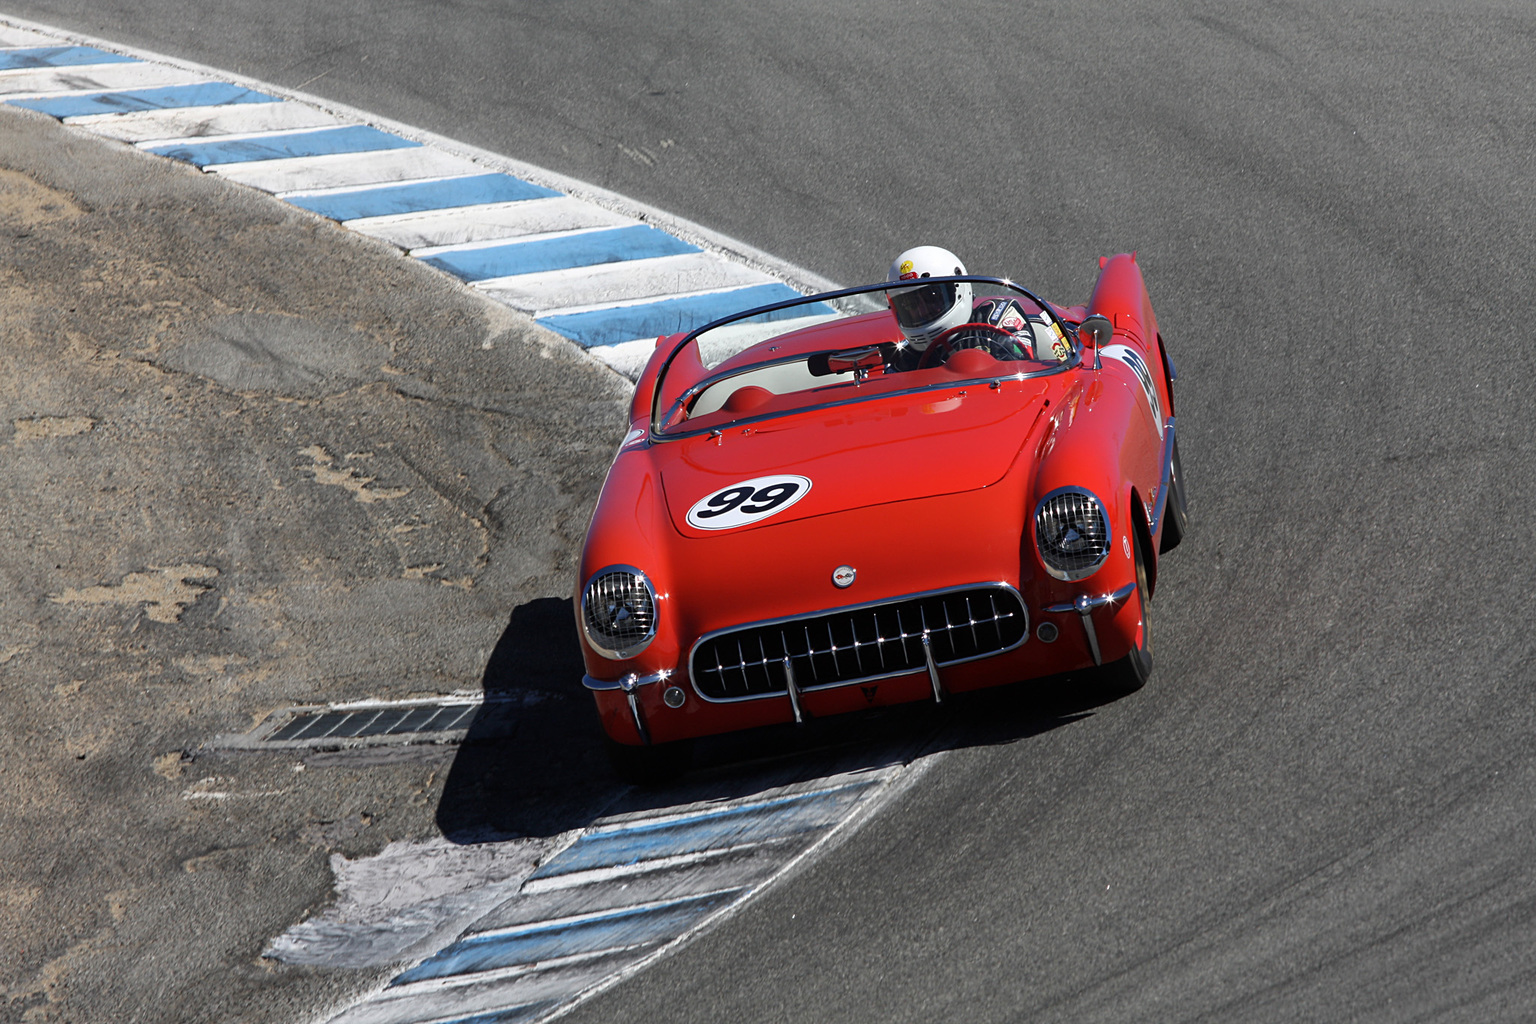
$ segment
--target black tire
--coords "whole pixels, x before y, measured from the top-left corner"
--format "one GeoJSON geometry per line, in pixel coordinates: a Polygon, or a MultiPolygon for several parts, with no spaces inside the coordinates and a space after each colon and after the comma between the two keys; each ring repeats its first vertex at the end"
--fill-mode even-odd
{"type": "Polygon", "coordinates": [[[1161,540],[1159,548],[1160,553],[1165,553],[1177,547],[1187,533],[1188,521],[1187,500],[1184,478],[1179,455],[1178,442],[1175,436],[1172,451],[1169,492],[1167,494],[1161,540]]]}
{"type": "Polygon", "coordinates": [[[622,780],[633,785],[648,787],[663,785],[679,778],[691,766],[692,752],[692,741],[685,741],[639,746],[618,743],[605,735],[606,751],[611,767],[622,780]]]}
{"type": "Polygon", "coordinates": [[[1153,633],[1150,618],[1150,589],[1148,585],[1146,547],[1140,531],[1132,529],[1136,588],[1132,597],[1139,609],[1140,621],[1140,642],[1123,658],[1102,668],[1103,687],[1108,696],[1122,696],[1142,689],[1153,671],[1153,633]]]}

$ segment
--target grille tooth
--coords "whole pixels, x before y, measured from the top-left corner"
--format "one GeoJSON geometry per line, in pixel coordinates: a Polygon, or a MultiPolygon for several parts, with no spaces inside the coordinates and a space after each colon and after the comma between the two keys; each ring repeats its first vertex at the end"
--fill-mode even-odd
{"type": "Polygon", "coordinates": [[[925,662],[920,639],[926,629],[936,661],[942,665],[988,656],[1019,646],[1027,637],[1028,617],[1016,590],[997,585],[967,588],[723,632],[696,644],[690,663],[691,675],[700,693],[708,699],[726,700],[781,694],[787,690],[783,670],[769,670],[789,657],[802,690],[817,689],[924,670],[925,662]],[[863,658],[865,648],[874,647],[878,657],[863,658]]]}

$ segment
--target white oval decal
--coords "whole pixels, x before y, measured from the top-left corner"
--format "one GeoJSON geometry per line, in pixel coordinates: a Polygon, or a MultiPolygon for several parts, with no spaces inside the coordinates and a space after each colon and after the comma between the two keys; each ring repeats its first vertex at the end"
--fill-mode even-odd
{"type": "Polygon", "coordinates": [[[811,481],[803,476],[781,475],[741,481],[707,495],[692,506],[686,517],[688,523],[698,529],[711,530],[728,529],[758,522],[786,509],[805,496],[811,488],[811,481]]]}

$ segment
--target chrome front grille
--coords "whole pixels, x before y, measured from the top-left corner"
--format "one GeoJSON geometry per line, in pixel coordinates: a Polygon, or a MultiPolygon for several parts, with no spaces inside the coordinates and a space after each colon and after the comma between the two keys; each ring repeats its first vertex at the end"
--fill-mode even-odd
{"type": "Polygon", "coordinates": [[[696,644],[690,659],[690,676],[702,697],[713,700],[745,699],[787,692],[784,660],[789,659],[798,689],[812,690],[922,671],[926,665],[922,639],[927,634],[936,663],[942,666],[989,656],[1017,647],[1028,637],[1028,614],[1017,591],[1003,583],[956,589],[729,630],[707,636],[696,644]]]}

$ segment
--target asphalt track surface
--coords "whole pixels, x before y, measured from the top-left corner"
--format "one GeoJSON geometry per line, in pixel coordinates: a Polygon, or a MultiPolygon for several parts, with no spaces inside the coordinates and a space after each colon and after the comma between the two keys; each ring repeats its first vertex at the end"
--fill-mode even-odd
{"type": "MultiPolygon", "coordinates": [[[[8,12],[298,87],[582,178],[700,222],[840,281],[872,277],[907,243],[949,244],[978,272],[1006,272],[1061,300],[1085,297],[1098,254],[1138,249],[1180,375],[1179,421],[1194,533],[1164,564],[1157,592],[1157,675],[1144,691],[1111,705],[1056,714],[1048,701],[998,727],[963,726],[921,784],[833,851],[678,953],[578,1008],[573,1020],[1527,1020],[1536,1015],[1536,741],[1533,737],[1533,387],[1530,253],[1536,250],[1536,16],[1527,4],[1328,4],[840,5],[361,3],[10,3],[8,12]]],[[[903,539],[955,525],[891,524],[903,539]]]]}

